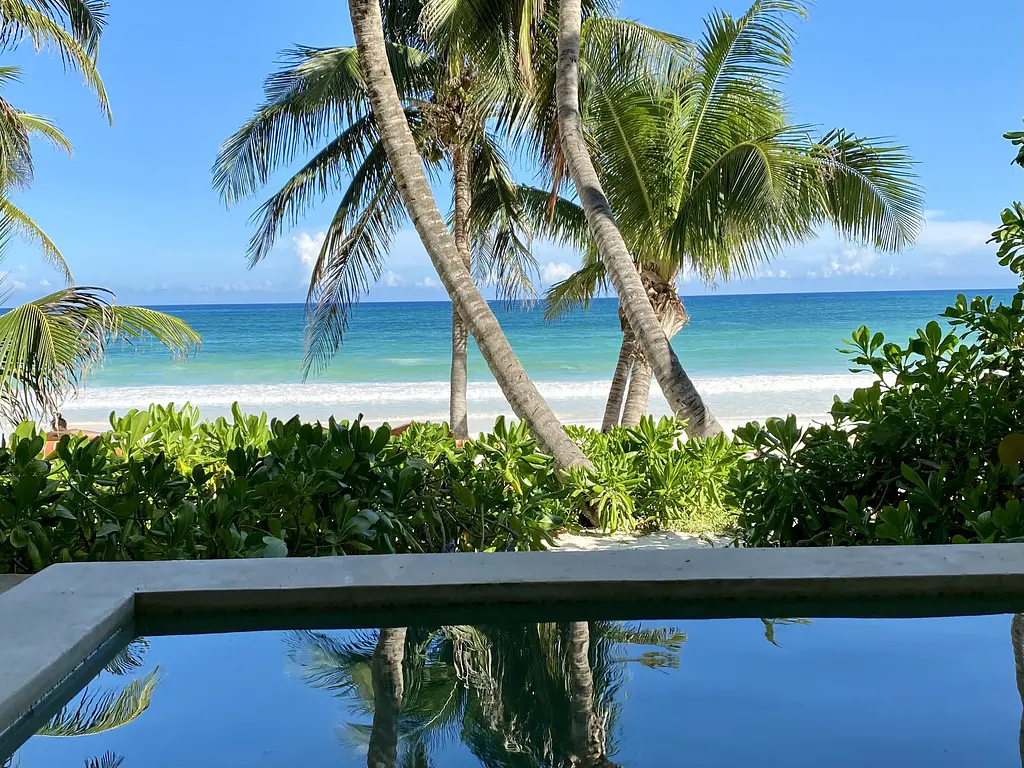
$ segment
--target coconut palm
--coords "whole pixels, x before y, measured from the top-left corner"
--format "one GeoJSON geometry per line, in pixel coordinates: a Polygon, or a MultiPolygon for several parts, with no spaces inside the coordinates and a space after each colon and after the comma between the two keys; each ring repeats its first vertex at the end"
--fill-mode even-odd
{"type": "Polygon", "coordinates": [[[552,455],[558,468],[590,466],[590,462],[568,437],[551,409],[527,375],[504,335],[493,312],[482,296],[449,230],[439,212],[422,165],[418,148],[408,122],[389,59],[380,6],[376,0],[350,0],[350,13],[357,45],[359,62],[368,98],[397,189],[442,282],[515,414],[529,426],[543,450],[552,455]]]}
{"type": "Polygon", "coordinates": [[[619,229],[587,146],[580,113],[579,64],[582,13],[580,0],[561,0],[559,11],[557,102],[559,134],[566,165],[581,201],[598,252],[618,296],[623,313],[636,338],[636,342],[651,366],[674,413],[687,420],[690,434],[708,436],[722,432],[720,427],[680,364],[647,296],[643,283],[619,229]]]}
{"type": "MultiPolygon", "coordinates": [[[[228,204],[255,192],[279,164],[291,160],[301,148],[320,151],[257,211],[258,227],[249,251],[252,264],[266,257],[282,227],[295,222],[311,203],[336,188],[343,193],[313,269],[307,300],[307,339],[304,373],[324,366],[340,347],[352,304],[382,275],[390,241],[408,214],[369,97],[355,48],[300,49],[291,52],[294,64],[267,79],[267,104],[223,146],[214,169],[214,182],[228,204]]],[[[452,178],[453,206],[450,227],[462,267],[496,286],[501,299],[532,298],[536,265],[530,250],[531,226],[516,198],[516,187],[498,144],[486,125],[508,83],[472,65],[472,56],[449,45],[439,46],[421,35],[417,0],[387,2],[386,48],[404,119],[427,169],[438,175],[446,166],[452,178]]],[[[468,324],[453,303],[450,424],[457,438],[468,437],[466,406],[468,324]]],[[[507,372],[498,379],[519,393],[510,398],[514,408],[546,409],[533,399],[510,349],[489,360],[507,372]]],[[[559,444],[566,459],[580,460],[547,419],[549,438],[559,444]]]]}
{"type": "MultiPolygon", "coordinates": [[[[790,30],[784,18],[801,10],[798,4],[758,2],[739,20],[717,11],[706,19],[706,33],[688,62],[667,68],[659,77],[643,71],[625,78],[615,55],[596,58],[587,69],[591,82],[582,103],[588,142],[604,187],[648,301],[669,340],[689,319],[676,291],[676,277],[685,270],[708,282],[750,275],[785,246],[810,239],[824,225],[832,225],[840,235],[880,250],[897,251],[912,242],[921,223],[921,195],[911,173],[912,163],[903,148],[836,129],[816,137],[810,128],[788,124],[778,82],[790,65],[790,30]]],[[[635,426],[646,411],[653,364],[629,321],[624,301],[621,312],[623,339],[602,426],[606,430],[615,425],[635,426]]],[[[612,277],[606,262],[590,251],[579,271],[548,293],[548,317],[587,303],[612,277]]]]}
{"type": "MultiPolygon", "coordinates": [[[[159,666],[150,672],[119,687],[103,687],[91,684],[53,716],[46,724],[36,731],[36,736],[67,738],[101,734],[125,726],[140,717],[148,708],[160,680],[159,666]]],[[[120,651],[101,671],[99,679],[105,674],[123,676],[141,668],[149,645],[145,638],[137,638],[120,651]]],[[[97,758],[88,758],[85,762],[86,768],[118,768],[125,758],[112,752],[108,752],[97,758]]],[[[3,768],[16,768],[16,753],[3,764],[3,768]]]]}
{"type": "MultiPolygon", "coordinates": [[[[912,240],[919,225],[921,200],[908,172],[909,162],[900,148],[883,146],[836,131],[814,142],[802,131],[775,120],[781,105],[774,87],[789,65],[792,32],[786,15],[805,13],[802,2],[756,2],[740,20],[717,12],[706,21],[707,33],[695,50],[694,77],[684,77],[690,66],[672,67],[667,81],[674,86],[665,100],[652,85],[616,79],[591,93],[591,115],[580,117],[578,0],[571,0],[560,7],[558,86],[560,128],[563,148],[600,256],[600,268],[592,259],[587,277],[604,276],[619,295],[624,334],[622,359],[632,359],[636,397],[626,397],[630,421],[643,414],[652,371],[676,415],[689,419],[690,434],[711,435],[721,430],[680,366],[668,340],[687,320],[672,284],[680,268],[692,265],[702,277],[741,275],[788,243],[806,239],[823,220],[874,246],[895,249],[912,240]],[[678,127],[671,135],[649,130],[651,121],[678,127]],[[587,140],[595,139],[603,155],[595,165],[587,140]],[[599,146],[602,138],[618,135],[617,148],[599,146]],[[639,167],[656,159],[657,166],[639,167]]],[[[613,418],[621,398],[624,365],[620,365],[606,413],[613,418]]],[[[574,284],[562,287],[571,298],[574,284]]]]}
{"type": "MultiPolygon", "coordinates": [[[[74,391],[112,342],[153,336],[177,353],[184,354],[197,347],[201,338],[182,321],[154,310],[113,304],[113,293],[100,288],[71,286],[25,304],[0,316],[0,418],[15,423],[34,414],[55,412],[74,391]]],[[[95,0],[0,0],[0,35],[10,46],[27,37],[38,47],[50,45],[58,51],[65,62],[80,69],[109,118],[110,111],[103,85],[95,66],[96,49],[104,26],[106,3],[95,0]]],[[[37,224],[8,198],[12,191],[29,187],[32,180],[32,138],[41,138],[60,150],[71,153],[71,142],[46,118],[21,111],[0,98],[0,261],[11,238],[17,234],[38,247],[43,257],[70,283],[73,276],[61,252],[37,224]]],[[[0,67],[0,88],[19,78],[20,70],[15,67],[0,67]]],[[[0,289],[0,304],[9,297],[0,289]]]]}
{"type": "MultiPolygon", "coordinates": [[[[351,68],[355,48],[297,49],[287,54],[295,62],[266,80],[266,104],[223,146],[214,169],[215,184],[229,204],[260,189],[276,166],[293,158],[300,149],[318,150],[314,157],[254,214],[258,224],[249,248],[251,265],[267,257],[280,231],[335,187],[342,195],[312,273],[307,298],[307,342],[303,368],[306,375],[325,366],[341,345],[351,306],[383,272],[389,246],[405,215],[357,68],[351,68]],[[331,115],[345,115],[342,127],[331,115]]],[[[516,187],[499,145],[485,127],[494,95],[503,85],[465,65],[452,73],[452,50],[434,47],[418,32],[416,0],[397,0],[389,5],[392,15],[387,34],[405,114],[428,169],[436,175],[450,169],[454,201],[451,228],[463,261],[482,281],[494,284],[503,300],[533,298],[536,264],[530,249],[531,226],[516,198],[516,187]]],[[[458,439],[467,439],[467,330],[460,315],[453,311],[450,426],[458,439]]]]}

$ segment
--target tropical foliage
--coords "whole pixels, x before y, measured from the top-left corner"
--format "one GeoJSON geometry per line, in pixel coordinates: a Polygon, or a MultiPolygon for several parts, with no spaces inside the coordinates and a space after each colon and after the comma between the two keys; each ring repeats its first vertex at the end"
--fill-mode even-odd
{"type": "MultiPolygon", "coordinates": [[[[142,715],[149,707],[154,693],[160,682],[160,666],[155,666],[149,671],[121,685],[107,685],[107,678],[111,676],[128,676],[144,667],[144,657],[150,646],[147,638],[137,638],[121,649],[90,683],[35,732],[37,737],[67,738],[98,735],[127,725],[142,715]]],[[[123,763],[124,757],[109,751],[100,756],[86,759],[86,768],[117,768],[123,763]]],[[[17,768],[21,765],[16,753],[2,764],[4,768],[17,768]]]]}
{"type": "MultiPolygon", "coordinates": [[[[266,103],[222,148],[214,169],[214,183],[229,204],[258,192],[275,170],[305,151],[316,154],[253,214],[257,229],[249,245],[250,264],[266,258],[283,228],[296,224],[311,207],[336,190],[341,197],[315,262],[308,290],[305,374],[321,369],[340,348],[352,305],[384,275],[388,251],[397,232],[408,217],[370,106],[355,47],[327,48],[300,47],[286,52],[287,67],[265,80],[266,103]]],[[[497,136],[487,128],[507,93],[517,86],[494,69],[480,68],[468,53],[425,34],[419,18],[420,3],[413,0],[395,0],[387,4],[385,29],[390,63],[408,124],[427,170],[436,177],[447,170],[454,189],[451,225],[461,256],[480,282],[494,285],[500,297],[508,301],[533,299],[537,265],[531,251],[532,236],[539,223],[518,199],[516,185],[497,136]]],[[[466,328],[458,314],[453,315],[453,428],[459,438],[468,437],[465,421],[466,328]]]]}
{"type": "Polygon", "coordinates": [[[668,418],[603,435],[589,429],[573,428],[571,437],[596,466],[593,471],[575,470],[560,480],[551,456],[542,454],[525,425],[498,420],[492,432],[458,446],[444,424],[415,424],[396,438],[386,426],[374,430],[358,421],[310,424],[242,414],[235,406],[231,420],[202,421],[194,408],[168,406],[111,417],[111,429],[95,439],[64,435],[51,455],[43,457],[44,437],[31,422],[21,425],[0,448],[0,572],[32,572],[53,562],[333,555],[337,554],[540,549],[550,545],[553,532],[583,520],[610,530],[672,526],[700,532],[722,530],[731,513],[720,487],[739,454],[724,438],[678,444],[681,426],[668,418]]]}
{"type": "MultiPolygon", "coordinates": [[[[152,335],[178,354],[186,354],[200,343],[199,336],[180,320],[150,309],[116,306],[109,290],[74,285],[25,304],[0,316],[0,418],[14,424],[34,414],[54,414],[112,342],[152,335]]],[[[37,48],[48,46],[56,50],[66,64],[81,70],[88,86],[96,93],[101,109],[110,117],[106,93],[96,67],[97,46],[105,24],[106,3],[98,0],[1,0],[2,38],[9,45],[28,37],[37,48]]],[[[28,188],[33,179],[32,138],[40,138],[70,155],[71,143],[48,118],[24,112],[0,98],[0,261],[12,236],[19,235],[38,247],[44,258],[71,284],[71,271],[60,250],[34,221],[8,198],[11,192],[28,188]]],[[[15,66],[0,67],[0,87],[18,79],[21,71],[15,66]]],[[[0,289],[0,304],[10,296],[0,289]]]]}
{"type": "MultiPolygon", "coordinates": [[[[628,66],[634,51],[582,49],[581,71],[586,67],[580,112],[599,177],[663,330],[671,338],[689,320],[675,289],[677,278],[685,274],[709,283],[752,275],[789,245],[813,238],[823,226],[832,226],[841,236],[881,250],[896,251],[912,242],[920,226],[922,201],[904,148],[835,129],[818,134],[813,128],[789,123],[781,84],[791,68],[792,18],[804,14],[802,2],[757,2],[739,19],[717,10],[705,20],[705,33],[699,43],[663,50],[657,68],[628,66]]],[[[605,425],[635,425],[646,410],[652,370],[629,324],[623,319],[623,360],[612,388],[605,425]]],[[[607,266],[590,247],[580,270],[547,293],[548,318],[586,304],[607,285],[607,266]]]]}
{"type": "Polygon", "coordinates": [[[846,343],[856,372],[871,372],[874,384],[857,390],[847,402],[836,398],[830,425],[798,429],[794,417],[747,425],[736,434],[751,454],[739,466],[731,486],[740,506],[740,537],[749,544],[760,546],[883,543],[920,544],[1024,540],[1024,433],[1024,207],[1019,202],[1002,212],[1001,223],[989,242],[997,244],[999,262],[1022,280],[1009,304],[996,304],[991,296],[969,299],[961,293],[938,321],[930,322],[903,346],[861,326],[846,343]]]}
{"type": "Polygon", "coordinates": [[[75,286],[63,289],[12,309],[0,316],[0,418],[16,424],[36,413],[55,413],[72,394],[93,366],[101,362],[108,347],[120,341],[129,343],[153,336],[176,354],[185,355],[199,346],[201,339],[185,322],[161,312],[141,307],[115,305],[110,292],[104,289],[75,286]]]}
{"type": "MultiPolygon", "coordinates": [[[[805,127],[787,125],[782,95],[775,86],[788,69],[791,32],[784,15],[802,10],[797,3],[757,3],[740,20],[717,12],[706,21],[707,33],[685,67],[679,66],[661,83],[640,79],[620,85],[627,98],[609,98],[606,88],[594,88],[589,125],[605,187],[664,329],[671,337],[688,319],[675,290],[675,277],[686,271],[708,281],[749,274],[784,245],[809,237],[820,223],[831,222],[843,233],[882,248],[900,248],[915,231],[921,202],[907,176],[908,160],[899,148],[882,146],[835,130],[816,140],[805,127]]],[[[651,371],[624,322],[626,365],[620,369],[608,410],[610,423],[634,423],[645,410],[651,371]],[[624,376],[633,378],[622,410],[624,376]]],[[[549,293],[549,316],[586,301],[604,284],[605,266],[591,255],[582,270],[549,293]]]]}

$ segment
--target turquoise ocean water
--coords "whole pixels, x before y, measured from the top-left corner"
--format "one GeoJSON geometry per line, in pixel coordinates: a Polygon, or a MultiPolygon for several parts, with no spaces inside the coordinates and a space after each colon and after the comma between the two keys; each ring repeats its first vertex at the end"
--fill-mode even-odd
{"type": "MultiPolygon", "coordinates": [[[[361,304],[356,308],[342,350],[326,370],[303,383],[300,370],[304,333],[302,305],[163,306],[189,323],[204,336],[203,350],[190,359],[173,361],[155,344],[116,348],[64,413],[76,424],[104,423],[109,412],[161,402],[192,402],[210,417],[223,414],[235,400],[249,410],[267,410],[275,416],[301,415],[306,418],[351,417],[362,411],[369,420],[442,419],[447,412],[450,304],[439,302],[361,304]]],[[[845,336],[862,323],[901,342],[955,299],[956,291],[910,292],[705,296],[684,299],[692,320],[673,341],[681,361],[722,420],[732,422],[790,412],[813,417],[827,412],[834,394],[847,395],[862,380],[848,372],[847,360],[836,351],[845,336]]],[[[620,338],[616,302],[610,298],[556,322],[545,322],[538,307],[531,310],[495,308],[507,336],[531,376],[562,418],[587,424],[599,421],[620,338]]],[[[509,410],[475,348],[470,359],[470,408],[476,430],[509,410]]],[[[666,405],[655,387],[651,410],[663,410],[666,405]]],[[[963,291],[1008,298],[1010,291],[963,291]]]]}

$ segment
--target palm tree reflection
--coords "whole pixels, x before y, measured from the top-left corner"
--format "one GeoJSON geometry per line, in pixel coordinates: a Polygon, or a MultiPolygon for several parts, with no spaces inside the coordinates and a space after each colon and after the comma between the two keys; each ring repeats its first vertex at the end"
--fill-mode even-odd
{"type": "Polygon", "coordinates": [[[367,750],[367,764],[373,768],[425,766],[447,744],[460,739],[485,766],[555,768],[614,766],[608,757],[616,752],[614,737],[620,707],[619,694],[627,678],[630,662],[653,668],[677,666],[685,635],[673,629],[649,629],[618,622],[576,623],[393,629],[335,635],[318,632],[297,632],[289,634],[290,655],[308,684],[344,695],[351,703],[352,713],[364,721],[347,724],[341,731],[344,742],[367,750]],[[638,645],[648,649],[640,654],[630,649],[638,645]]]}

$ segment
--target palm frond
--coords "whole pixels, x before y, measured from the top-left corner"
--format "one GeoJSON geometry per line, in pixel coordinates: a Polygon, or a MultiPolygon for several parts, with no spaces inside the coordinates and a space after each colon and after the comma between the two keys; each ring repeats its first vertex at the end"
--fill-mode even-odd
{"type": "Polygon", "coordinates": [[[48,117],[21,112],[19,118],[29,136],[39,136],[43,138],[53,147],[64,152],[68,155],[72,154],[73,148],[69,140],[60,130],[52,120],[48,117]]]}
{"type": "Polygon", "coordinates": [[[87,758],[85,762],[85,768],[120,768],[124,762],[125,756],[117,754],[109,750],[98,758],[87,758]]]}
{"type": "Polygon", "coordinates": [[[764,100],[758,97],[781,80],[790,66],[793,31],[788,22],[788,16],[806,16],[805,4],[799,0],[758,0],[739,20],[721,11],[713,12],[705,22],[706,31],[696,50],[701,65],[697,81],[688,96],[688,129],[692,135],[682,162],[682,174],[689,179],[693,166],[708,167],[717,159],[724,136],[738,120],[754,120],[759,117],[753,108],[764,100]]]}
{"type": "Polygon", "coordinates": [[[345,691],[365,685],[367,690],[372,690],[368,676],[376,645],[377,633],[369,631],[349,631],[340,636],[316,631],[300,630],[287,633],[285,641],[288,647],[288,658],[298,668],[301,679],[312,687],[332,691],[345,691]]]}
{"type": "Polygon", "coordinates": [[[913,243],[920,231],[923,221],[923,197],[912,171],[914,164],[904,146],[886,144],[883,139],[861,138],[839,129],[828,132],[814,144],[810,151],[817,165],[813,180],[822,187],[825,217],[841,235],[882,250],[897,251],[913,243]]]}
{"type": "Polygon", "coordinates": [[[144,636],[133,640],[116,654],[104,667],[104,671],[114,675],[121,676],[127,675],[141,668],[144,662],[143,658],[150,648],[148,640],[144,636]]]}
{"type": "Polygon", "coordinates": [[[35,412],[49,413],[57,410],[75,391],[89,371],[101,360],[108,345],[121,338],[130,342],[151,335],[177,354],[186,354],[199,346],[201,339],[187,324],[169,315],[145,308],[112,305],[113,295],[104,289],[87,287],[70,287],[14,308],[0,317],[0,414],[17,423],[35,412]]]}
{"type": "Polygon", "coordinates": [[[302,368],[304,377],[323,369],[340,349],[351,309],[380,277],[392,237],[404,219],[405,211],[401,195],[393,176],[389,172],[383,145],[378,145],[367,157],[362,167],[354,175],[329,227],[311,275],[306,307],[306,340],[302,368]]]}
{"type": "Polygon", "coordinates": [[[134,680],[122,689],[105,691],[85,689],[72,703],[65,706],[44,726],[37,731],[37,735],[52,737],[76,737],[103,733],[124,726],[138,718],[150,705],[152,696],[160,681],[158,667],[144,677],[134,680]]]}
{"type": "Polygon", "coordinates": [[[106,4],[95,0],[0,0],[0,44],[13,46],[25,37],[29,38],[37,49],[51,47],[57,51],[65,65],[79,69],[86,84],[95,94],[101,110],[112,123],[112,114],[105,88],[96,66],[96,47],[104,25],[106,4]]]}
{"type": "Polygon", "coordinates": [[[12,235],[17,235],[39,248],[44,260],[58,271],[66,282],[70,283],[73,279],[69,266],[57,246],[35,222],[35,221],[11,201],[0,194],[0,242],[4,242],[12,235]]]}
{"type": "Polygon", "coordinates": [[[516,193],[518,201],[533,226],[535,237],[543,239],[557,244],[571,247],[582,253],[590,246],[591,242],[584,212],[579,204],[560,196],[551,197],[550,192],[527,185],[519,185],[516,193]]]}
{"type": "MultiPolygon", "coordinates": [[[[288,66],[266,78],[264,86],[265,102],[253,117],[222,145],[213,168],[213,184],[228,205],[253,194],[267,181],[274,170],[292,161],[301,150],[315,147],[329,135],[342,130],[370,112],[355,46],[336,48],[296,47],[285,52],[283,58],[288,66]]],[[[429,88],[432,61],[424,52],[409,47],[389,43],[388,54],[396,83],[407,99],[429,88]]]]}
{"type": "Polygon", "coordinates": [[[607,288],[607,278],[604,264],[597,255],[595,249],[590,250],[583,266],[565,280],[551,286],[545,295],[545,310],[544,315],[546,320],[553,320],[575,309],[588,309],[591,301],[599,292],[607,288]]]}
{"type": "Polygon", "coordinates": [[[475,144],[472,164],[470,221],[473,248],[472,263],[474,274],[478,282],[495,287],[498,300],[511,304],[517,301],[528,303],[537,296],[535,284],[539,276],[539,267],[532,251],[532,245],[535,222],[530,219],[525,208],[520,204],[516,182],[502,152],[493,138],[485,134],[475,144]]]}

